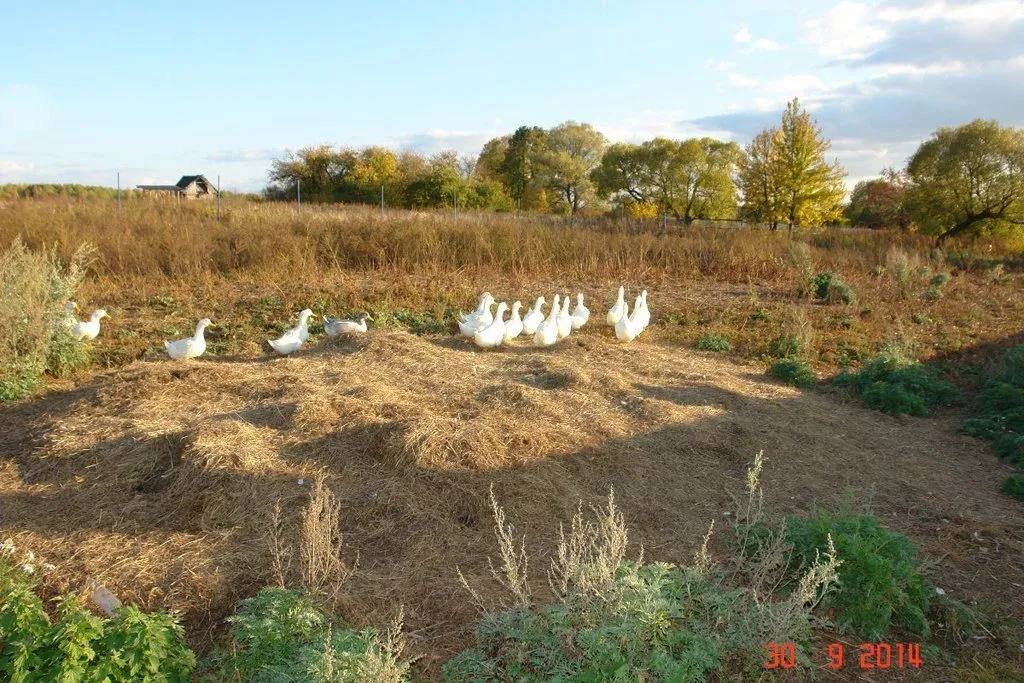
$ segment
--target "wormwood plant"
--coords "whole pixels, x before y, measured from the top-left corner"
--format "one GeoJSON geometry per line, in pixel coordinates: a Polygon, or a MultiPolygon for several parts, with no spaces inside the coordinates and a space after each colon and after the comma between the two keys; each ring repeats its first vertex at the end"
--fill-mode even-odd
{"type": "Polygon", "coordinates": [[[930,407],[937,405],[950,405],[959,401],[959,390],[951,384],[939,380],[919,362],[908,360],[898,353],[890,350],[879,354],[855,372],[843,372],[834,378],[834,385],[850,389],[867,406],[893,415],[906,414],[919,416],[926,415],[930,407]]]}
{"type": "Polygon", "coordinates": [[[1024,500],[1024,431],[1024,345],[1019,345],[1006,351],[1002,360],[988,376],[977,401],[976,416],[965,421],[961,429],[966,433],[990,439],[994,450],[1001,458],[1018,465],[1018,472],[1005,480],[1001,490],[1019,500],[1024,500]]]}
{"type": "Polygon", "coordinates": [[[73,337],[64,306],[72,297],[90,259],[92,248],[85,246],[76,251],[65,268],[51,251],[30,251],[17,237],[6,252],[0,255],[0,401],[16,399],[29,393],[37,386],[46,372],[58,376],[66,376],[89,361],[84,345],[73,337]]]}
{"type": "MultiPolygon", "coordinates": [[[[690,566],[679,567],[661,562],[645,563],[641,552],[635,559],[626,559],[628,531],[611,491],[606,505],[593,507],[586,517],[581,503],[567,530],[560,526],[559,542],[546,574],[555,604],[534,606],[525,590],[527,561],[524,541],[513,537],[506,518],[492,493],[502,567],[492,567],[493,577],[513,595],[512,607],[486,603],[460,572],[460,578],[483,613],[476,626],[476,647],[461,653],[443,667],[443,679],[451,681],[515,680],[530,681],[662,680],[667,681],[703,681],[714,672],[756,676],[763,667],[763,645],[770,640],[805,642],[809,634],[810,612],[835,579],[836,558],[828,555],[811,566],[801,580],[801,590],[781,600],[757,587],[726,584],[726,573],[713,562],[707,549],[713,525],[690,566]]],[[[759,457],[747,507],[759,507],[759,457]]]]}
{"type": "Polygon", "coordinates": [[[325,616],[304,592],[280,588],[265,588],[254,597],[242,601],[236,614],[229,617],[231,642],[215,649],[203,662],[201,676],[204,680],[357,682],[364,683],[388,683],[408,680],[408,664],[401,659],[404,644],[401,611],[388,631],[382,634],[372,629],[356,631],[325,616]]]}
{"type": "Polygon", "coordinates": [[[732,346],[728,339],[722,335],[712,332],[707,332],[696,342],[696,348],[700,350],[725,353],[732,351],[732,346]]]}
{"type": "Polygon", "coordinates": [[[118,609],[114,617],[100,618],[81,606],[76,595],[69,594],[59,597],[54,622],[36,592],[38,573],[53,567],[35,562],[35,557],[28,552],[20,563],[14,560],[16,550],[9,540],[0,547],[0,674],[7,681],[138,681],[142,680],[187,681],[195,663],[195,656],[184,643],[182,630],[173,617],[163,612],[145,613],[132,604],[118,609]]]}

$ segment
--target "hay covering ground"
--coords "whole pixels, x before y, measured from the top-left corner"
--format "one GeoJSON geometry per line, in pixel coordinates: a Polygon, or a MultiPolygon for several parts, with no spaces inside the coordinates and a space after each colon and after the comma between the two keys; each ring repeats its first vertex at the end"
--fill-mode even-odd
{"type": "Polygon", "coordinates": [[[747,465],[756,451],[764,448],[766,503],[776,515],[833,504],[848,486],[859,508],[866,506],[941,560],[933,580],[956,597],[997,605],[1007,616],[1024,617],[1020,605],[999,598],[1015,591],[1007,577],[1019,577],[1023,531],[1019,504],[995,493],[1005,472],[982,442],[954,433],[958,416],[897,420],[817,394],[803,394],[767,380],[756,367],[733,364],[718,357],[650,343],[618,344],[594,328],[551,349],[537,350],[526,344],[481,354],[459,339],[377,331],[360,340],[317,344],[292,358],[205,359],[194,363],[151,362],[104,374],[72,389],[0,410],[0,533],[59,566],[58,574],[72,586],[94,576],[122,599],[183,611],[193,647],[206,649],[237,601],[274,580],[269,539],[272,508],[280,501],[284,536],[297,538],[310,483],[321,473],[342,504],[345,557],[359,565],[336,608],[356,624],[384,624],[403,603],[413,649],[429,672],[467,643],[475,613],[456,578],[456,565],[478,584],[487,576],[486,556],[495,552],[487,496],[492,482],[518,532],[527,534],[534,569],[545,567],[559,521],[569,519],[578,499],[600,501],[613,484],[636,545],[651,559],[687,563],[712,517],[726,524],[747,465]]]}

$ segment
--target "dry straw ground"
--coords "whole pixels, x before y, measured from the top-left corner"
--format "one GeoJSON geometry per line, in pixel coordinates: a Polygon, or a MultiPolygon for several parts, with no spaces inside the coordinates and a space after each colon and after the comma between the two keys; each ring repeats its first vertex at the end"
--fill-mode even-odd
{"type": "Polygon", "coordinates": [[[495,552],[487,490],[492,485],[537,566],[545,565],[556,542],[557,520],[570,520],[578,500],[601,502],[612,484],[635,542],[653,559],[688,562],[712,518],[727,526],[732,494],[742,493],[745,469],[757,448],[769,455],[764,477],[768,508],[779,514],[833,504],[845,490],[937,559],[933,580],[953,596],[983,604],[1000,616],[1024,619],[1024,607],[1013,600],[1024,539],[1019,503],[994,493],[1005,473],[981,442],[955,433],[956,415],[902,421],[774,384],[757,368],[658,343],[616,344],[604,330],[589,330],[548,351],[525,345],[479,354],[461,340],[379,330],[357,341],[319,343],[295,357],[170,363],[145,362],[94,377],[71,390],[6,408],[0,415],[0,471],[0,532],[58,565],[66,581],[95,576],[123,599],[183,611],[192,644],[205,649],[239,599],[276,580],[271,540],[277,503],[280,539],[299,540],[308,491],[321,474],[340,504],[344,559],[358,566],[337,597],[336,609],[357,623],[386,624],[403,604],[412,647],[428,674],[467,642],[475,610],[456,576],[456,566],[477,585],[487,585],[486,556],[495,552]]]}
{"type": "MultiPolygon", "coordinates": [[[[359,624],[387,624],[403,603],[413,652],[428,675],[467,642],[475,611],[457,579],[456,566],[476,585],[486,585],[487,555],[495,553],[488,493],[491,483],[537,566],[546,565],[561,522],[571,519],[578,499],[599,503],[613,485],[633,538],[654,559],[687,563],[712,518],[725,525],[752,455],[764,448],[766,501],[774,515],[833,505],[844,491],[922,547],[935,563],[933,581],[951,595],[1024,623],[1020,591],[1024,528],[1018,503],[996,492],[1007,471],[981,442],[955,432],[964,413],[946,410],[926,419],[893,419],[818,393],[802,393],[765,379],[761,359],[779,335],[810,330],[810,353],[820,374],[864,357],[885,340],[898,339],[934,361],[969,359],[974,349],[1009,344],[1024,326],[1021,274],[992,268],[999,242],[961,245],[959,254],[936,254],[921,237],[837,232],[806,235],[814,269],[835,271],[857,292],[857,306],[799,301],[788,236],[755,231],[673,228],[665,235],[637,233],[644,226],[604,222],[571,226],[544,219],[396,213],[384,217],[365,209],[308,208],[299,222],[289,207],[230,203],[224,223],[215,222],[211,207],[132,202],[119,217],[110,203],[21,201],[0,206],[0,245],[20,234],[29,246],[53,245],[67,257],[84,241],[96,245],[98,258],[77,296],[84,309],[103,305],[113,316],[93,347],[94,369],[72,381],[52,383],[47,394],[0,408],[0,533],[60,566],[59,579],[73,586],[93,575],[124,599],[183,611],[192,646],[206,649],[237,602],[267,584],[316,571],[341,543],[347,584],[317,586],[345,617],[359,624]],[[598,315],[619,283],[650,289],[654,323],[639,342],[623,347],[595,326],[546,351],[523,342],[495,353],[480,353],[447,333],[419,337],[384,326],[357,341],[316,344],[292,359],[272,358],[261,345],[303,307],[333,314],[368,308],[386,326],[390,320],[444,330],[454,310],[470,308],[482,288],[509,300],[583,289],[598,315]],[[342,535],[322,534],[318,546],[305,545],[303,530],[318,523],[303,512],[320,476],[337,501],[342,535]],[[205,315],[214,320],[207,357],[190,365],[165,361],[161,340],[186,332],[205,315]],[[927,297],[920,277],[904,282],[879,271],[895,253],[916,267],[954,274],[940,297],[927,297]],[[692,351],[692,343],[708,330],[724,334],[737,349],[732,358],[692,351]]],[[[330,496],[319,497],[321,516],[335,514],[330,496]]]]}

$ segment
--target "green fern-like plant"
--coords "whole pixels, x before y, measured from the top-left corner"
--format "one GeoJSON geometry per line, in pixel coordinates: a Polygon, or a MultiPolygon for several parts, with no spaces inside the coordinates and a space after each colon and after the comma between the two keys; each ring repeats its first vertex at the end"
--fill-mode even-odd
{"type": "Polygon", "coordinates": [[[956,387],[940,380],[920,363],[908,360],[895,353],[880,353],[855,372],[843,372],[834,378],[833,385],[850,389],[867,406],[893,415],[906,414],[918,416],[926,415],[931,407],[938,405],[953,405],[959,400],[960,392],[956,387]]]}

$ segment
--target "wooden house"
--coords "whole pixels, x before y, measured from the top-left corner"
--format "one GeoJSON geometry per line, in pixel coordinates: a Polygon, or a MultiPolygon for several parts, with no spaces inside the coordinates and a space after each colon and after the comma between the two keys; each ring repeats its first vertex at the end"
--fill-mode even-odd
{"type": "Polygon", "coordinates": [[[201,175],[184,175],[175,185],[140,185],[136,187],[144,192],[165,193],[188,199],[217,196],[217,188],[205,176],[201,175]]]}

